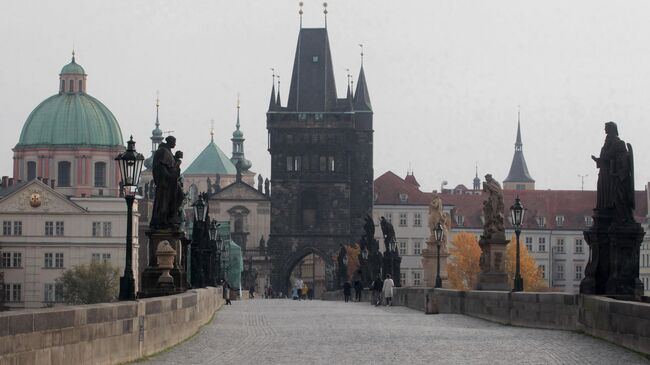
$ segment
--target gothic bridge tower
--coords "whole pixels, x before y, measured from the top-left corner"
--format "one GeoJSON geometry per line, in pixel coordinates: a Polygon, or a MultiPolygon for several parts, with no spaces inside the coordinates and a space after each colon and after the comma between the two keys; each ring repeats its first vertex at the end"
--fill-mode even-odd
{"type": "Polygon", "coordinates": [[[364,215],[372,213],[373,191],[373,115],[362,63],[354,94],[349,82],[346,98],[338,98],[335,82],[327,28],[300,28],[297,44],[287,104],[282,107],[279,86],[276,94],[274,81],[267,115],[268,149],[272,159],[271,176],[271,211],[270,234],[268,246],[273,267],[271,277],[273,290],[286,292],[292,269],[306,256],[312,254],[319,256],[325,263],[326,288],[335,288],[335,258],[340,244],[352,244],[363,234],[364,215]]]}

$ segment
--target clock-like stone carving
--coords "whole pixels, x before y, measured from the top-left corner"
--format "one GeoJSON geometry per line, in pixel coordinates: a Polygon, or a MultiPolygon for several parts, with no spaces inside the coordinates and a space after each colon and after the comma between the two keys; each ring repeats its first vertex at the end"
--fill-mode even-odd
{"type": "Polygon", "coordinates": [[[36,193],[32,193],[30,197],[30,205],[31,207],[36,208],[40,206],[42,202],[41,195],[41,194],[34,192],[36,193]]]}

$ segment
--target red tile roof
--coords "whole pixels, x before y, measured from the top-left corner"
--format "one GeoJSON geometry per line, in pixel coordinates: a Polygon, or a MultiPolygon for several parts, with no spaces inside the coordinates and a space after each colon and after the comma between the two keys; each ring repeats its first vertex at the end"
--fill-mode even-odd
{"type": "MultiPolygon", "coordinates": [[[[504,194],[505,214],[509,216],[509,209],[518,193],[524,207],[527,209],[525,216],[524,227],[531,229],[547,229],[582,230],[586,229],[585,217],[592,217],[596,201],[596,191],[544,190],[535,190],[521,191],[505,190],[504,194]],[[536,217],[544,217],[546,221],[543,228],[538,226],[536,217]],[[564,216],[564,223],[559,227],[556,221],[556,216],[564,216]]],[[[424,193],[389,170],[375,180],[374,184],[376,199],[374,205],[429,205],[433,193],[424,193]],[[406,203],[400,202],[399,193],[405,193],[409,196],[406,203]]],[[[464,216],[464,222],[462,227],[478,229],[482,228],[481,216],[484,196],[478,195],[439,193],[443,205],[452,209],[452,227],[457,227],[455,216],[464,216]]],[[[648,211],[648,206],[645,191],[635,191],[636,203],[635,217],[638,222],[645,222],[648,211]]],[[[506,227],[510,227],[508,217],[506,217],[506,227]]]]}

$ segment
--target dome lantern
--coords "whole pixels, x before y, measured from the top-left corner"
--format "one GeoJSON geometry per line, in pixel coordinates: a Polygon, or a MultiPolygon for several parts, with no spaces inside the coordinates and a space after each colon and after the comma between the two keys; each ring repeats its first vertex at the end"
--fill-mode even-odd
{"type": "Polygon", "coordinates": [[[60,94],[69,93],[86,93],[86,73],[82,66],[76,63],[74,50],[73,49],[71,62],[63,67],[60,74],[59,91],[60,94]]]}

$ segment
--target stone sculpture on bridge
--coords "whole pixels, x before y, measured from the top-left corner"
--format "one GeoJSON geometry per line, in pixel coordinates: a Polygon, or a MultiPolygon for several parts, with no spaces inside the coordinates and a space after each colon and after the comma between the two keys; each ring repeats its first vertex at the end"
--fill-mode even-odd
{"type": "Polygon", "coordinates": [[[440,249],[440,274],[443,288],[448,288],[449,286],[447,271],[446,269],[447,259],[449,255],[447,249],[448,233],[450,230],[451,220],[449,214],[443,211],[443,203],[438,193],[434,190],[432,194],[432,200],[429,206],[429,219],[430,239],[426,242],[427,246],[422,252],[422,263],[425,286],[434,288],[437,269],[438,256],[437,251],[437,243],[435,237],[435,229],[439,222],[444,229],[443,237],[440,249]]]}
{"type": "Polygon", "coordinates": [[[480,266],[481,270],[477,285],[477,289],[482,290],[509,290],[510,288],[507,275],[505,271],[505,252],[506,246],[509,241],[505,239],[503,193],[500,184],[489,174],[485,175],[486,180],[483,184],[483,192],[486,196],[483,206],[483,216],[484,220],[483,233],[479,241],[479,245],[481,249],[480,266]]]}

